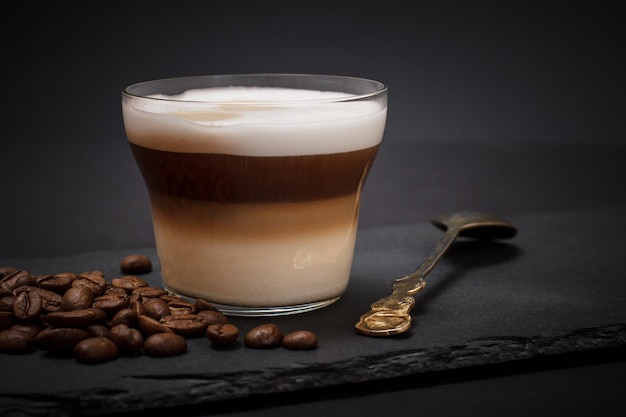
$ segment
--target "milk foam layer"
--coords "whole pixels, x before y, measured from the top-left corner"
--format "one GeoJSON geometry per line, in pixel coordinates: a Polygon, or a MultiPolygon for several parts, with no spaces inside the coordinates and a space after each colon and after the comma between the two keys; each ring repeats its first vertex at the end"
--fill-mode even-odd
{"type": "Polygon", "coordinates": [[[253,156],[279,156],[325,154],[344,152],[372,147],[380,143],[385,128],[386,106],[376,101],[350,101],[351,95],[346,93],[259,87],[229,87],[191,90],[176,96],[153,96],[147,99],[124,99],[123,104],[124,123],[129,140],[137,145],[165,151],[200,153],[212,153],[253,156]]]}

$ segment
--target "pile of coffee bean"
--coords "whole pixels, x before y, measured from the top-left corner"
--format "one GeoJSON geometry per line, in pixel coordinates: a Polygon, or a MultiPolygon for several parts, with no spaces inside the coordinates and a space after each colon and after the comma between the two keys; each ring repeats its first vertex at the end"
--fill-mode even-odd
{"type": "MultiPolygon", "coordinates": [[[[238,341],[240,330],[210,302],[200,299],[191,302],[170,294],[162,288],[151,286],[139,275],[153,270],[149,258],[134,254],[124,258],[120,264],[121,276],[114,278],[109,282],[100,270],[77,273],[65,272],[43,275],[36,275],[14,267],[0,265],[0,353],[21,354],[42,350],[55,354],[75,356],[78,361],[85,363],[100,363],[112,360],[122,355],[128,356],[145,355],[157,357],[180,355],[188,351],[187,338],[206,337],[212,346],[219,348],[231,347],[238,341]]],[[[245,333],[244,346],[259,349],[281,347],[297,350],[314,349],[319,344],[316,335],[308,330],[300,330],[284,335],[281,329],[273,323],[265,323],[245,333]]]]}

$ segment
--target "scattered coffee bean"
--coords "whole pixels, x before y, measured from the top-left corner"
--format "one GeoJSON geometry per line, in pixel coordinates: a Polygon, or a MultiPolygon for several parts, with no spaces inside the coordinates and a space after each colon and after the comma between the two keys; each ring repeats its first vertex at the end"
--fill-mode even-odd
{"type": "Polygon", "coordinates": [[[122,273],[127,274],[144,274],[148,273],[152,271],[152,264],[150,260],[147,256],[139,254],[133,254],[127,256],[123,258],[120,264],[120,269],[122,273]]]}
{"type": "Polygon", "coordinates": [[[32,323],[17,323],[17,324],[12,325],[11,330],[15,330],[27,335],[32,338],[33,337],[43,329],[40,325],[32,323]]]}
{"type": "Polygon", "coordinates": [[[38,349],[57,352],[66,351],[71,351],[80,341],[91,336],[88,331],[84,329],[68,328],[47,328],[36,334],[34,338],[34,344],[38,349]]]}
{"type": "Polygon", "coordinates": [[[99,309],[104,310],[108,317],[113,317],[116,313],[123,309],[128,308],[130,303],[130,299],[127,293],[125,292],[119,294],[115,293],[111,293],[98,296],[94,299],[92,306],[99,309]]]}
{"type": "Polygon", "coordinates": [[[143,304],[144,308],[144,314],[156,320],[159,320],[164,317],[171,314],[168,303],[164,299],[160,298],[150,298],[146,300],[143,304]]]}
{"type": "Polygon", "coordinates": [[[18,270],[17,268],[9,266],[0,266],[0,281],[6,276],[18,270]]]}
{"type": "Polygon", "coordinates": [[[91,271],[87,272],[84,272],[74,279],[71,286],[86,286],[93,292],[96,297],[104,295],[107,289],[108,285],[103,273],[100,271],[91,271]]]}
{"type": "Polygon", "coordinates": [[[70,288],[73,281],[78,275],[77,274],[66,272],[68,273],[61,273],[50,275],[45,275],[37,277],[36,281],[38,286],[45,289],[55,292],[59,294],[62,294],[70,288]]]}
{"type": "Polygon", "coordinates": [[[272,323],[267,323],[255,327],[248,332],[245,337],[244,340],[245,345],[250,348],[273,348],[281,346],[283,335],[282,330],[276,325],[272,323]]]}
{"type": "Polygon", "coordinates": [[[11,295],[15,289],[21,286],[27,286],[36,285],[36,279],[30,273],[26,271],[13,268],[13,270],[3,276],[0,280],[0,296],[11,295]]]}
{"type": "Polygon", "coordinates": [[[305,330],[299,330],[290,333],[286,335],[283,339],[283,346],[288,349],[297,350],[304,350],[313,349],[317,348],[318,344],[318,338],[313,332],[305,330]]]}
{"type": "Polygon", "coordinates": [[[46,312],[58,311],[61,310],[62,300],[62,296],[52,291],[48,290],[32,285],[24,285],[26,286],[21,286],[14,289],[13,292],[16,296],[22,292],[28,291],[37,293],[40,296],[42,309],[46,312]]]}
{"type": "Polygon", "coordinates": [[[161,288],[151,287],[141,287],[134,289],[132,292],[133,295],[140,295],[145,298],[157,298],[162,296],[167,295],[167,291],[161,288]]]}
{"type": "Polygon", "coordinates": [[[128,293],[125,289],[117,287],[109,286],[105,292],[104,296],[111,295],[119,295],[117,296],[124,295],[128,295],[128,293]]]}
{"type": "Polygon", "coordinates": [[[162,333],[174,333],[174,331],[159,321],[151,317],[144,315],[138,317],[138,324],[139,328],[144,335],[149,336],[153,334],[162,333]]]}
{"type": "Polygon", "coordinates": [[[104,323],[107,318],[106,312],[98,308],[92,307],[90,307],[86,309],[89,310],[93,311],[95,315],[95,319],[96,323],[104,323]]]}
{"type": "Polygon", "coordinates": [[[200,312],[206,310],[220,311],[212,304],[212,303],[206,300],[202,299],[196,299],[195,304],[196,312],[200,312]]]}
{"type": "Polygon", "coordinates": [[[135,289],[143,287],[148,287],[148,282],[140,277],[133,276],[126,276],[119,278],[114,278],[111,283],[112,287],[121,288],[125,290],[130,293],[135,289]]]}
{"type": "Polygon", "coordinates": [[[138,318],[136,311],[130,308],[124,308],[118,311],[113,317],[108,324],[112,327],[120,324],[124,324],[130,327],[134,327],[137,322],[138,318]]]}
{"type": "Polygon", "coordinates": [[[64,293],[62,297],[61,310],[65,311],[69,311],[79,309],[84,309],[92,307],[93,301],[95,297],[94,293],[86,286],[72,286],[64,293]]]}
{"type": "Polygon", "coordinates": [[[48,313],[45,317],[45,322],[49,325],[53,327],[85,328],[95,323],[96,321],[96,313],[90,309],[79,309],[81,310],[64,311],[60,311],[48,313]]]}
{"type": "Polygon", "coordinates": [[[202,310],[196,314],[204,321],[209,325],[214,324],[223,324],[228,323],[228,318],[218,311],[216,310],[202,310]]]}
{"type": "Polygon", "coordinates": [[[117,358],[118,354],[118,347],[112,340],[106,337],[90,337],[80,341],[74,348],[74,354],[78,361],[85,363],[94,364],[105,362],[117,358]]]}
{"type": "Polygon", "coordinates": [[[192,314],[196,313],[195,304],[187,301],[175,296],[169,295],[165,295],[160,297],[168,303],[168,307],[172,314],[192,314]]]}
{"type": "Polygon", "coordinates": [[[25,353],[32,351],[33,337],[28,334],[12,328],[0,331],[0,353],[8,353],[12,354],[25,353]]]}
{"type": "MultiPolygon", "coordinates": [[[[78,361],[86,363],[100,363],[115,359],[121,354],[128,355],[170,356],[185,353],[188,348],[186,339],[205,335],[213,347],[232,347],[237,341],[241,331],[208,300],[198,299],[193,302],[168,293],[163,289],[150,286],[147,281],[134,275],[127,275],[113,279],[110,284],[101,271],[96,270],[79,273],[66,272],[36,276],[17,268],[0,266],[0,353],[17,354],[32,352],[38,349],[64,354],[73,353],[78,361]]],[[[244,345],[254,349],[282,347],[290,349],[315,349],[318,344],[317,337],[311,331],[301,330],[284,335],[278,325],[268,323],[257,326],[245,334],[244,345]]]]}
{"type": "Polygon", "coordinates": [[[89,333],[91,337],[108,337],[110,333],[109,327],[106,326],[101,324],[93,324],[95,325],[88,326],[86,329],[89,333]]]}
{"type": "Polygon", "coordinates": [[[205,334],[208,324],[197,315],[189,313],[175,313],[159,319],[161,320],[159,321],[168,327],[178,334],[189,338],[202,336],[205,334]]]}
{"type": "Polygon", "coordinates": [[[138,354],[144,345],[144,338],[141,332],[135,328],[123,324],[119,324],[110,328],[108,337],[113,341],[124,354],[138,354]]]}
{"type": "Polygon", "coordinates": [[[130,298],[129,307],[131,309],[135,312],[137,317],[141,316],[142,315],[146,315],[146,311],[145,306],[143,300],[144,298],[139,294],[131,294],[130,298]]]}
{"type": "Polygon", "coordinates": [[[225,347],[232,346],[236,342],[239,335],[239,329],[234,325],[230,323],[216,323],[208,326],[206,331],[206,335],[211,344],[218,347],[225,347]]]}
{"type": "Polygon", "coordinates": [[[173,333],[158,333],[150,335],[145,341],[143,348],[146,354],[151,356],[161,357],[179,355],[185,353],[188,348],[186,339],[182,336],[172,332],[173,333]]]}
{"type": "Polygon", "coordinates": [[[14,316],[17,321],[24,322],[33,322],[37,320],[42,310],[42,300],[39,294],[35,291],[30,291],[26,290],[17,294],[14,301],[13,310],[14,316]]]}

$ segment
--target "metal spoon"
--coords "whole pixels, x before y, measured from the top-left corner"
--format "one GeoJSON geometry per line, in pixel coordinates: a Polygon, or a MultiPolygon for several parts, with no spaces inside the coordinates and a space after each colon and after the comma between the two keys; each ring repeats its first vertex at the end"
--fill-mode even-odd
{"type": "Polygon", "coordinates": [[[415,303],[413,295],[421,291],[426,285],[424,279],[432,270],[458,236],[463,236],[481,239],[502,239],[514,237],[517,232],[517,228],[505,220],[493,214],[474,212],[462,212],[440,216],[431,221],[435,226],[446,231],[430,256],[423,261],[414,273],[398,279],[393,282],[391,295],[380,299],[372,304],[369,312],[361,316],[355,327],[360,333],[372,336],[386,336],[399,334],[408,330],[411,325],[411,315],[409,314],[415,303]]]}

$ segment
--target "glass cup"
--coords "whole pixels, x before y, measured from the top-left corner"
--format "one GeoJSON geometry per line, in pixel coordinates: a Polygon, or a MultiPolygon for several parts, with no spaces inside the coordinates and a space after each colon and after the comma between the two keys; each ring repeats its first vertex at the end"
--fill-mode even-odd
{"type": "Polygon", "coordinates": [[[346,290],[350,276],[357,228],[361,191],[380,145],[385,128],[387,108],[387,87],[378,81],[342,76],[298,74],[240,74],[199,76],[150,81],[131,85],[122,91],[123,120],[127,138],[149,194],[156,246],[164,288],[171,293],[190,299],[200,298],[211,302],[226,315],[267,316],[304,312],[324,307],[338,300],[346,290]]]}

